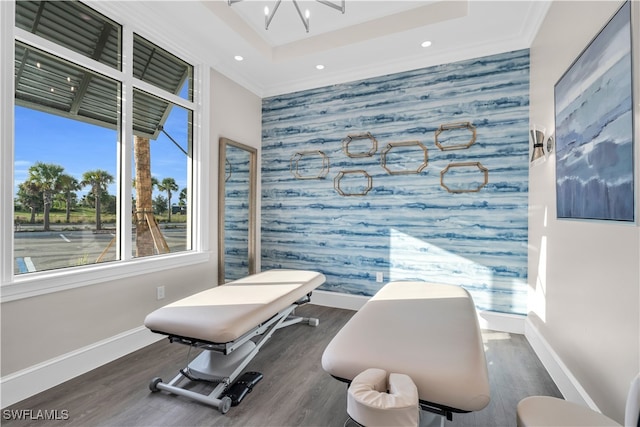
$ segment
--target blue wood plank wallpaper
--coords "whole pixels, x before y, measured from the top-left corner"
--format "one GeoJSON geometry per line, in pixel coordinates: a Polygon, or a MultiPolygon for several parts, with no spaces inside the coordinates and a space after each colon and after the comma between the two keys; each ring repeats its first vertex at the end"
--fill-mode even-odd
{"type": "Polygon", "coordinates": [[[371,296],[384,284],[376,281],[376,272],[384,273],[384,282],[395,280],[419,280],[461,285],[471,292],[478,309],[517,314],[526,314],[527,256],[529,50],[522,50],[263,99],[262,162],[262,269],[287,268],[318,270],[328,277],[323,290],[371,296]]]}

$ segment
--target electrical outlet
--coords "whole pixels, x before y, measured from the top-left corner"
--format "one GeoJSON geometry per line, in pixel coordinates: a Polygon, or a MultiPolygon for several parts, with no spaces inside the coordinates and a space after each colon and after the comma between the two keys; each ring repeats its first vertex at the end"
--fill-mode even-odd
{"type": "Polygon", "coordinates": [[[156,291],[157,300],[161,300],[165,298],[165,286],[158,286],[156,290],[157,292],[156,291]]]}
{"type": "Polygon", "coordinates": [[[383,282],[384,278],[383,272],[376,272],[376,282],[383,282]]]}

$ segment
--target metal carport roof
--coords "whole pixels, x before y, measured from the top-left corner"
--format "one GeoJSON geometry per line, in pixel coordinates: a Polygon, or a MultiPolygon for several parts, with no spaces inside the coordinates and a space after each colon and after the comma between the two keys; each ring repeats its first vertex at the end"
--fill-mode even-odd
{"type": "MultiPolygon", "coordinates": [[[[119,120],[119,83],[22,43],[16,41],[15,68],[16,104],[46,112],[111,128],[117,128],[119,120]]],[[[116,69],[121,68],[121,26],[78,1],[16,1],[16,26],[116,69]]],[[[134,77],[174,94],[178,95],[193,71],[190,65],[136,34],[134,38],[133,55],[134,77]]],[[[173,104],[141,91],[134,91],[133,134],[156,139],[169,114],[173,104]]]]}

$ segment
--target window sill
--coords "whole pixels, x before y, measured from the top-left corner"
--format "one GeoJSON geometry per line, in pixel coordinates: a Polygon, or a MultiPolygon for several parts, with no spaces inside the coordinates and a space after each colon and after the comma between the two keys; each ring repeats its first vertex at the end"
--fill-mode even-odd
{"type": "Polygon", "coordinates": [[[121,279],[207,262],[210,258],[210,252],[190,252],[176,254],[151,257],[123,262],[114,262],[91,266],[29,274],[15,277],[13,282],[3,283],[0,287],[0,303],[38,296],[60,291],[98,284],[110,281],[121,279]]]}

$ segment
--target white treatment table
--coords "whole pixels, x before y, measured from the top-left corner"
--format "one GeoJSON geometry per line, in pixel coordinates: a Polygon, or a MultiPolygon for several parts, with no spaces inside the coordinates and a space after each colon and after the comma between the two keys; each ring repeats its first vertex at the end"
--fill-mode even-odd
{"type": "Polygon", "coordinates": [[[482,338],[473,301],[468,292],[461,287],[421,282],[392,282],[387,284],[354,315],[332,340],[323,353],[322,360],[323,369],[336,378],[348,383],[361,372],[369,368],[375,368],[408,375],[417,386],[421,408],[451,420],[453,413],[467,412],[480,410],[487,406],[490,400],[488,375],[482,338]]]}
{"type": "Polygon", "coordinates": [[[317,272],[296,270],[269,270],[212,288],[159,308],[147,316],[144,323],[151,331],[169,336],[170,341],[205,349],[202,353],[197,357],[170,382],[165,384],[160,378],[154,378],[148,387],[155,392],[161,390],[188,397],[217,408],[224,414],[230,409],[231,399],[224,396],[225,391],[238,376],[276,330],[296,323],[305,322],[315,327],[319,320],[292,316],[296,307],[309,301],[311,292],[325,281],[325,276],[317,272]],[[178,386],[187,379],[193,381],[204,381],[218,384],[208,396],[178,386]],[[257,340],[251,339],[259,336],[257,340]]]}

